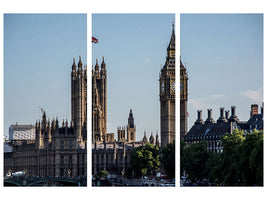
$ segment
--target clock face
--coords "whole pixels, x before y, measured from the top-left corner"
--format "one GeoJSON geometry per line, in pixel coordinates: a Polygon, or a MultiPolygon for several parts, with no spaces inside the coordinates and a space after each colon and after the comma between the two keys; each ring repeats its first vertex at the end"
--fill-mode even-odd
{"type": "Polygon", "coordinates": [[[171,85],[171,88],[174,93],[175,91],[175,81],[173,81],[171,85]]]}
{"type": "Polygon", "coordinates": [[[184,83],[180,82],[180,92],[182,92],[183,88],[183,84],[184,83]]]}
{"type": "Polygon", "coordinates": [[[163,95],[164,91],[164,81],[162,81],[161,84],[161,92],[163,95]]]}

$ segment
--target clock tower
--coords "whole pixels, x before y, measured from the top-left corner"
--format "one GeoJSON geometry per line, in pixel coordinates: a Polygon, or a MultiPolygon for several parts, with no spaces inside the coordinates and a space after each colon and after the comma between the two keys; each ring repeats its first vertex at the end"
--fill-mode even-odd
{"type": "Polygon", "coordinates": [[[172,143],[175,139],[175,38],[174,25],[173,23],[171,39],[167,49],[167,54],[166,61],[162,69],[161,69],[159,81],[160,87],[160,104],[161,136],[161,145],[162,147],[166,147],[168,143],[172,143]]]}
{"type": "Polygon", "coordinates": [[[181,58],[180,61],[180,140],[182,141],[187,133],[187,110],[188,92],[188,77],[187,72],[185,67],[181,61],[181,58]]]}

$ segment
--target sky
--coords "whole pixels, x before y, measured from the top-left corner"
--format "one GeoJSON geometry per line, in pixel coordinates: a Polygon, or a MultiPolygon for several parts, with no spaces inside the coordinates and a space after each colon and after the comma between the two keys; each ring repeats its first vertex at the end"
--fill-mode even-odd
{"type": "Polygon", "coordinates": [[[176,19],[174,14],[92,14],[92,35],[98,39],[100,43],[92,44],[92,60],[94,67],[98,57],[99,65],[102,61],[102,56],[104,56],[107,72],[107,121],[108,133],[115,133],[117,138],[117,126],[127,126],[130,109],[132,109],[134,120],[136,127],[136,140],[142,140],[145,130],[147,138],[151,135],[151,131],[155,137],[157,130],[160,137],[160,113],[159,90],[159,75],[161,67],[165,63],[167,52],[167,47],[170,41],[172,30],[172,21],[176,19]]]}
{"type": "Polygon", "coordinates": [[[214,121],[219,118],[220,107],[225,107],[226,110],[231,110],[231,106],[236,106],[236,114],[241,121],[248,121],[250,114],[251,104],[257,104],[261,107],[263,100],[263,14],[181,14],[180,19],[180,35],[181,57],[182,61],[187,67],[189,79],[188,111],[189,115],[188,122],[188,131],[197,119],[197,110],[202,110],[202,116],[203,120],[207,120],[207,109],[212,109],[212,114],[214,121]]]}
{"type": "Polygon", "coordinates": [[[71,84],[70,80],[71,76],[71,68],[73,61],[73,57],[78,62],[79,55],[81,55],[83,64],[87,64],[87,14],[5,14],[4,17],[4,135],[8,137],[8,132],[9,126],[16,123],[21,124],[35,124],[36,120],[42,119],[41,107],[45,110],[48,118],[52,119],[58,117],[60,123],[67,118],[69,122],[71,118],[71,84]]]}

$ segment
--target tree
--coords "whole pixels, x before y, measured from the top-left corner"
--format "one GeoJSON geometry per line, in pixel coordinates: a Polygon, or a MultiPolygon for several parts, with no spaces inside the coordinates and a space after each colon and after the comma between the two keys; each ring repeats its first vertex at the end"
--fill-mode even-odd
{"type": "Polygon", "coordinates": [[[101,178],[106,178],[108,174],[108,172],[104,170],[102,170],[98,172],[98,176],[101,178]]]}
{"type": "Polygon", "coordinates": [[[224,177],[223,184],[231,186],[237,185],[239,186],[243,185],[244,186],[263,185],[263,131],[259,131],[255,130],[252,132],[245,135],[243,131],[235,129],[232,134],[225,135],[222,141],[224,149],[223,148],[221,170],[224,177]]]}
{"type": "Polygon", "coordinates": [[[201,180],[206,176],[205,171],[205,165],[209,157],[209,153],[207,151],[207,145],[205,141],[203,141],[201,142],[195,143],[189,146],[186,146],[184,150],[184,159],[183,157],[184,163],[184,168],[187,174],[188,174],[188,178],[193,181],[197,180],[201,180]]]}
{"type": "Polygon", "coordinates": [[[131,166],[134,172],[136,177],[142,177],[140,176],[150,175],[154,173],[157,169],[159,169],[160,164],[159,157],[159,148],[155,145],[153,145],[149,143],[148,143],[144,146],[140,146],[134,149],[131,154],[130,159],[131,166]]]}
{"type": "Polygon", "coordinates": [[[175,176],[175,141],[172,142],[174,143],[170,143],[166,145],[168,146],[162,149],[162,155],[161,162],[163,165],[165,171],[169,178],[174,178],[175,176]]]}

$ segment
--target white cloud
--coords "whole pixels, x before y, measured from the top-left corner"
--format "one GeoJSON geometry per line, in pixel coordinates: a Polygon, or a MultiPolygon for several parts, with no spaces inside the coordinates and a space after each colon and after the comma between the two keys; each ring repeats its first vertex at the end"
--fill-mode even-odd
{"type": "Polygon", "coordinates": [[[224,97],[224,95],[222,94],[211,94],[213,95],[209,95],[206,97],[199,98],[193,99],[189,99],[189,103],[195,108],[198,109],[202,110],[200,109],[208,108],[212,105],[211,104],[210,100],[219,99],[224,97]]]}
{"type": "Polygon", "coordinates": [[[253,101],[253,103],[257,103],[259,104],[263,102],[263,88],[259,88],[255,90],[248,90],[241,93],[241,95],[253,101]]]}

